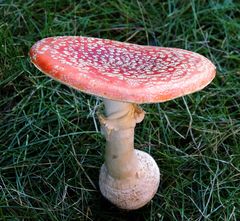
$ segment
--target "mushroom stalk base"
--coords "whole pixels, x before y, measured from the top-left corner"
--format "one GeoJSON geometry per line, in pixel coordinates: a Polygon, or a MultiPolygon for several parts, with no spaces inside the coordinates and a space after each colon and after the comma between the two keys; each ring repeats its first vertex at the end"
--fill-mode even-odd
{"type": "Polygon", "coordinates": [[[107,199],[117,206],[123,209],[137,209],[143,206],[150,201],[156,192],[160,181],[160,173],[157,165],[152,157],[147,153],[134,149],[134,129],[137,123],[141,122],[144,117],[144,112],[141,108],[134,104],[114,101],[104,99],[105,113],[104,115],[99,114],[99,118],[102,131],[106,138],[105,162],[102,167],[100,173],[99,185],[102,193],[107,199]]]}

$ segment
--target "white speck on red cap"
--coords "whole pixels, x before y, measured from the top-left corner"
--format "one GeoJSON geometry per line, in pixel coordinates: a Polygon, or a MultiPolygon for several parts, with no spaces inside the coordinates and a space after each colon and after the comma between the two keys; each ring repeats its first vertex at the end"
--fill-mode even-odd
{"type": "Polygon", "coordinates": [[[67,36],[46,38],[34,44],[30,51],[30,56],[33,63],[43,72],[53,78],[63,83],[81,91],[114,100],[137,103],[150,103],[161,102],[169,100],[200,90],[212,81],[215,75],[215,66],[206,58],[196,53],[176,48],[169,48],[137,45],[104,39],[93,38],[88,37],[67,36]]]}

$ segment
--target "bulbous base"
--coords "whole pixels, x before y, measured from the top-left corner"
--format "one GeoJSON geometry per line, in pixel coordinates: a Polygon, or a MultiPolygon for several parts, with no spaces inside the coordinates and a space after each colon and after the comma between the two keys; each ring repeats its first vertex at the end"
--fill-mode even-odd
{"type": "Polygon", "coordinates": [[[136,173],[134,177],[129,177],[125,179],[115,179],[109,175],[105,164],[102,165],[100,173],[99,183],[100,189],[104,197],[114,204],[118,207],[123,209],[132,210],[137,209],[143,206],[149,202],[153,197],[157,191],[160,180],[160,172],[158,167],[156,163],[152,157],[148,154],[144,152],[139,150],[135,150],[139,163],[139,169],[136,173]]]}

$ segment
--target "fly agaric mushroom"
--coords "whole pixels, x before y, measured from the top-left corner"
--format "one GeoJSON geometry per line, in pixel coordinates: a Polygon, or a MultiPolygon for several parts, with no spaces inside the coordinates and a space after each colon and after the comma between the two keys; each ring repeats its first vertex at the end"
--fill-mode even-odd
{"type": "Polygon", "coordinates": [[[136,209],[141,207],[151,200],[157,190],[160,179],[160,173],[156,163],[150,155],[142,151],[134,149],[134,131],[135,125],[144,119],[144,111],[136,104],[163,102],[200,90],[210,83],[215,75],[215,66],[206,58],[196,53],[180,49],[137,45],[104,39],[76,36],[63,36],[46,38],[38,42],[31,48],[30,53],[31,60],[38,69],[47,75],[60,82],[78,90],[103,98],[106,113],[98,115],[102,130],[106,138],[105,162],[101,168],[99,182],[100,190],[105,197],[114,204],[123,209],[136,209]]]}

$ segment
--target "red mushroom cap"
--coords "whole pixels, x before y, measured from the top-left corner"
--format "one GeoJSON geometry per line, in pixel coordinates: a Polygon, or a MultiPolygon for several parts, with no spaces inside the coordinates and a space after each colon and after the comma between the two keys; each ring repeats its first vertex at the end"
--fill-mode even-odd
{"type": "Polygon", "coordinates": [[[76,36],[63,36],[46,38],[36,43],[30,50],[30,56],[32,61],[36,67],[49,76],[67,85],[84,92],[106,98],[114,100],[137,103],[153,103],[166,101],[200,90],[211,82],[215,75],[215,66],[206,58],[196,53],[176,48],[169,48],[137,45],[104,39],[76,36]]]}

